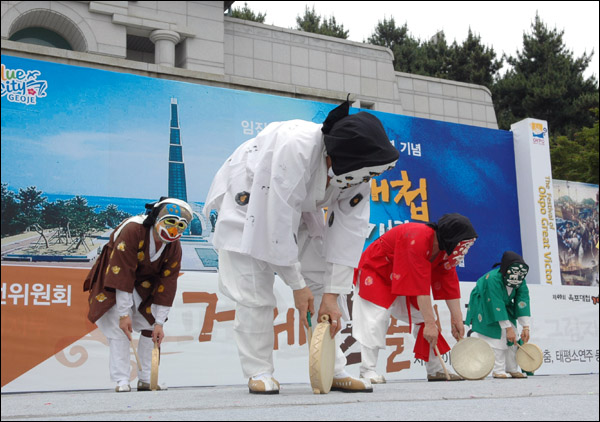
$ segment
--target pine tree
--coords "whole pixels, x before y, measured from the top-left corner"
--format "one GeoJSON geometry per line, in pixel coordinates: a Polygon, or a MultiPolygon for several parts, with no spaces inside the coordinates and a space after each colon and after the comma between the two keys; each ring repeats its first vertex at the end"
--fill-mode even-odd
{"type": "Polygon", "coordinates": [[[305,13],[302,17],[298,15],[296,18],[297,25],[296,29],[307,32],[330,36],[338,38],[347,39],[349,34],[349,30],[344,30],[344,25],[338,25],[334,16],[328,18],[317,15],[314,5],[310,11],[307,5],[305,7],[305,13]]]}
{"type": "Polygon", "coordinates": [[[420,51],[416,54],[417,59],[413,65],[411,73],[440,78],[448,79],[448,75],[452,68],[451,59],[452,59],[450,47],[448,46],[444,32],[440,31],[429,40],[421,43],[418,49],[420,51]]]}
{"type": "Polygon", "coordinates": [[[450,49],[449,68],[446,77],[452,80],[486,86],[491,89],[494,83],[495,78],[502,67],[503,59],[497,60],[494,49],[483,45],[480,36],[474,34],[469,27],[468,35],[465,41],[460,45],[455,41],[450,49]]]}
{"type": "Polygon", "coordinates": [[[574,134],[573,139],[569,139],[569,137],[561,135],[553,137],[550,143],[550,148],[553,178],[564,180],[576,181],[594,184],[599,184],[599,133],[598,108],[593,110],[596,117],[596,121],[592,127],[585,127],[574,134]]]}
{"type": "Polygon", "coordinates": [[[591,110],[598,107],[599,102],[598,91],[598,83],[594,76],[584,80],[583,73],[590,63],[593,52],[588,55],[584,53],[580,58],[574,58],[573,53],[564,46],[563,39],[564,31],[550,30],[541,20],[537,14],[530,34],[523,34],[523,51],[517,51],[516,57],[508,57],[507,62],[512,68],[494,85],[493,94],[499,128],[508,129],[512,123],[530,117],[547,120],[551,134],[572,137],[577,130],[583,127],[592,127],[596,118],[591,110]]]}
{"type": "Polygon", "coordinates": [[[406,22],[402,27],[397,27],[393,17],[388,20],[384,17],[383,21],[379,21],[372,34],[367,41],[368,43],[389,48],[392,52],[394,56],[393,66],[395,70],[408,73],[418,73],[423,66],[421,65],[422,59],[419,49],[419,41],[411,37],[408,32],[408,28],[406,22]]]}
{"type": "Polygon", "coordinates": [[[244,8],[239,8],[231,9],[229,15],[230,17],[262,23],[264,23],[266,17],[266,13],[260,13],[256,14],[248,7],[247,3],[244,3],[244,8]]]}

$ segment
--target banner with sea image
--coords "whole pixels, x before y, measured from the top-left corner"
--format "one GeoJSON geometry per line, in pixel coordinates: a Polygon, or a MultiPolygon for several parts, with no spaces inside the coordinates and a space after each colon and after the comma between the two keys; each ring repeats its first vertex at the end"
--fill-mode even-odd
{"type": "MultiPolygon", "coordinates": [[[[203,203],[215,172],[240,143],[257,135],[270,122],[293,119],[322,122],[335,105],[47,62],[2,55],[2,155],[2,392],[102,388],[110,388],[107,341],[87,319],[87,295],[82,292],[82,282],[112,230],[127,216],[145,213],[144,205],[168,194],[172,186],[185,186],[186,200],[194,207],[195,219],[182,243],[184,253],[178,293],[166,327],[165,363],[172,354],[176,363],[161,370],[170,386],[244,383],[232,337],[233,305],[217,291],[218,258],[211,242],[214,219],[202,216],[203,203]],[[169,163],[177,159],[185,171],[170,174],[169,163]],[[178,145],[182,154],[174,157],[172,145],[178,145]],[[60,326],[61,336],[49,328],[60,326]]],[[[497,262],[507,248],[521,254],[521,244],[512,133],[366,110],[379,117],[401,156],[395,168],[371,182],[371,232],[364,247],[390,228],[408,221],[437,221],[444,213],[459,212],[469,217],[480,236],[458,271],[461,281],[472,282],[497,262]]],[[[277,346],[276,357],[281,382],[307,382],[306,361],[305,333],[300,329],[290,290],[279,280],[275,283],[278,305],[274,325],[277,346]]],[[[349,325],[344,333],[349,370],[357,376],[359,359],[349,325]]],[[[411,364],[389,368],[401,378],[424,378],[423,370],[411,364]]],[[[394,358],[411,361],[412,349],[394,349],[394,358]]]]}

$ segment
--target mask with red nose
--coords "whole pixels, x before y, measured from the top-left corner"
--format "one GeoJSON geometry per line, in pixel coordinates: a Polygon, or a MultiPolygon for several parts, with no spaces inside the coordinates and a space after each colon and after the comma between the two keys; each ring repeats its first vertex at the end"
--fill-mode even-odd
{"type": "Polygon", "coordinates": [[[159,236],[162,241],[169,243],[176,241],[181,237],[187,228],[193,217],[192,210],[186,202],[170,198],[159,203],[155,206],[160,206],[161,208],[156,218],[156,221],[154,227],[159,236]]]}
{"type": "Polygon", "coordinates": [[[444,261],[444,267],[448,270],[457,266],[461,264],[470,247],[474,244],[476,239],[470,239],[464,240],[458,243],[455,248],[450,255],[446,255],[444,261]]]}

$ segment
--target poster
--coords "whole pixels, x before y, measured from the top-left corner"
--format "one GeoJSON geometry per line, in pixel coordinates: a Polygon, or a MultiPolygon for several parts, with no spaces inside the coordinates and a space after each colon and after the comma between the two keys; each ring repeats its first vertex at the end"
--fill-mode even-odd
{"type": "MultiPolygon", "coordinates": [[[[257,135],[268,123],[296,118],[320,123],[336,105],[52,63],[2,55],[2,264],[2,392],[71,389],[110,388],[106,340],[95,326],[86,320],[87,296],[82,290],[83,280],[115,226],[126,217],[143,213],[145,204],[157,200],[175,186],[185,186],[186,199],[194,207],[195,219],[183,241],[182,269],[177,296],[167,324],[162,373],[170,386],[187,386],[244,383],[232,334],[233,304],[217,292],[217,255],[210,241],[215,220],[202,216],[203,202],[217,169],[240,143],[257,135]],[[172,172],[172,162],[183,172],[172,172]]],[[[479,236],[458,272],[466,290],[509,249],[522,254],[512,132],[502,131],[389,114],[374,111],[401,155],[395,168],[371,182],[371,231],[365,247],[391,227],[409,221],[437,221],[444,213],[457,212],[469,216],[479,236]]],[[[276,284],[278,307],[274,324],[277,348],[275,358],[280,382],[305,382],[307,362],[305,333],[300,328],[291,292],[279,279],[276,284]]],[[[391,326],[391,346],[380,362],[391,362],[389,373],[400,378],[423,378],[423,371],[412,359],[411,335],[407,328],[391,326]]],[[[357,376],[359,357],[349,326],[343,332],[350,371],[357,376]]]]}
{"type": "Polygon", "coordinates": [[[557,233],[561,272],[561,280],[563,285],[598,286],[598,243],[599,239],[598,216],[598,185],[587,184],[560,180],[554,180],[554,192],[557,221],[557,233]]]}

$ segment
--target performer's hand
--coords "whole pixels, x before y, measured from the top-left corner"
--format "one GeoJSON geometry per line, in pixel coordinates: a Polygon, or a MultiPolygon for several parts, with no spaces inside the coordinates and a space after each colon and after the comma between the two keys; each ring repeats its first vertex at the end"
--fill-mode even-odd
{"type": "Polygon", "coordinates": [[[506,338],[508,342],[516,343],[516,334],[513,328],[512,327],[508,327],[507,329],[506,327],[506,338]]]}
{"type": "Polygon", "coordinates": [[[423,335],[425,339],[429,342],[432,348],[435,348],[437,341],[439,333],[438,326],[434,323],[429,323],[425,322],[423,330],[423,335]]]}
{"type": "Polygon", "coordinates": [[[308,328],[307,312],[310,311],[312,316],[314,314],[314,297],[311,291],[308,287],[304,287],[304,288],[293,291],[295,307],[299,311],[301,323],[307,330],[308,328]]]}
{"type": "Polygon", "coordinates": [[[159,324],[155,324],[154,327],[152,335],[153,342],[158,344],[158,346],[160,346],[164,337],[164,333],[163,326],[159,324]]]}
{"type": "Polygon", "coordinates": [[[521,338],[525,344],[526,343],[530,340],[530,332],[528,327],[524,327],[521,332],[521,338]]]}
{"type": "Polygon", "coordinates": [[[453,320],[451,320],[451,331],[454,338],[458,341],[463,338],[465,333],[463,321],[461,320],[457,321],[453,320]]]}
{"type": "Polygon", "coordinates": [[[132,339],[132,321],[129,315],[125,317],[121,317],[119,320],[119,328],[121,328],[131,342],[132,339]]]}
{"type": "Polygon", "coordinates": [[[463,323],[463,319],[462,312],[460,306],[460,299],[447,299],[446,303],[450,312],[450,327],[452,332],[452,336],[458,341],[465,336],[465,326],[463,323]]]}
{"type": "Polygon", "coordinates": [[[318,321],[320,321],[322,315],[328,315],[331,323],[330,332],[332,339],[341,329],[341,317],[342,315],[337,302],[338,294],[326,293],[323,296],[321,304],[318,315],[318,321]]]}

